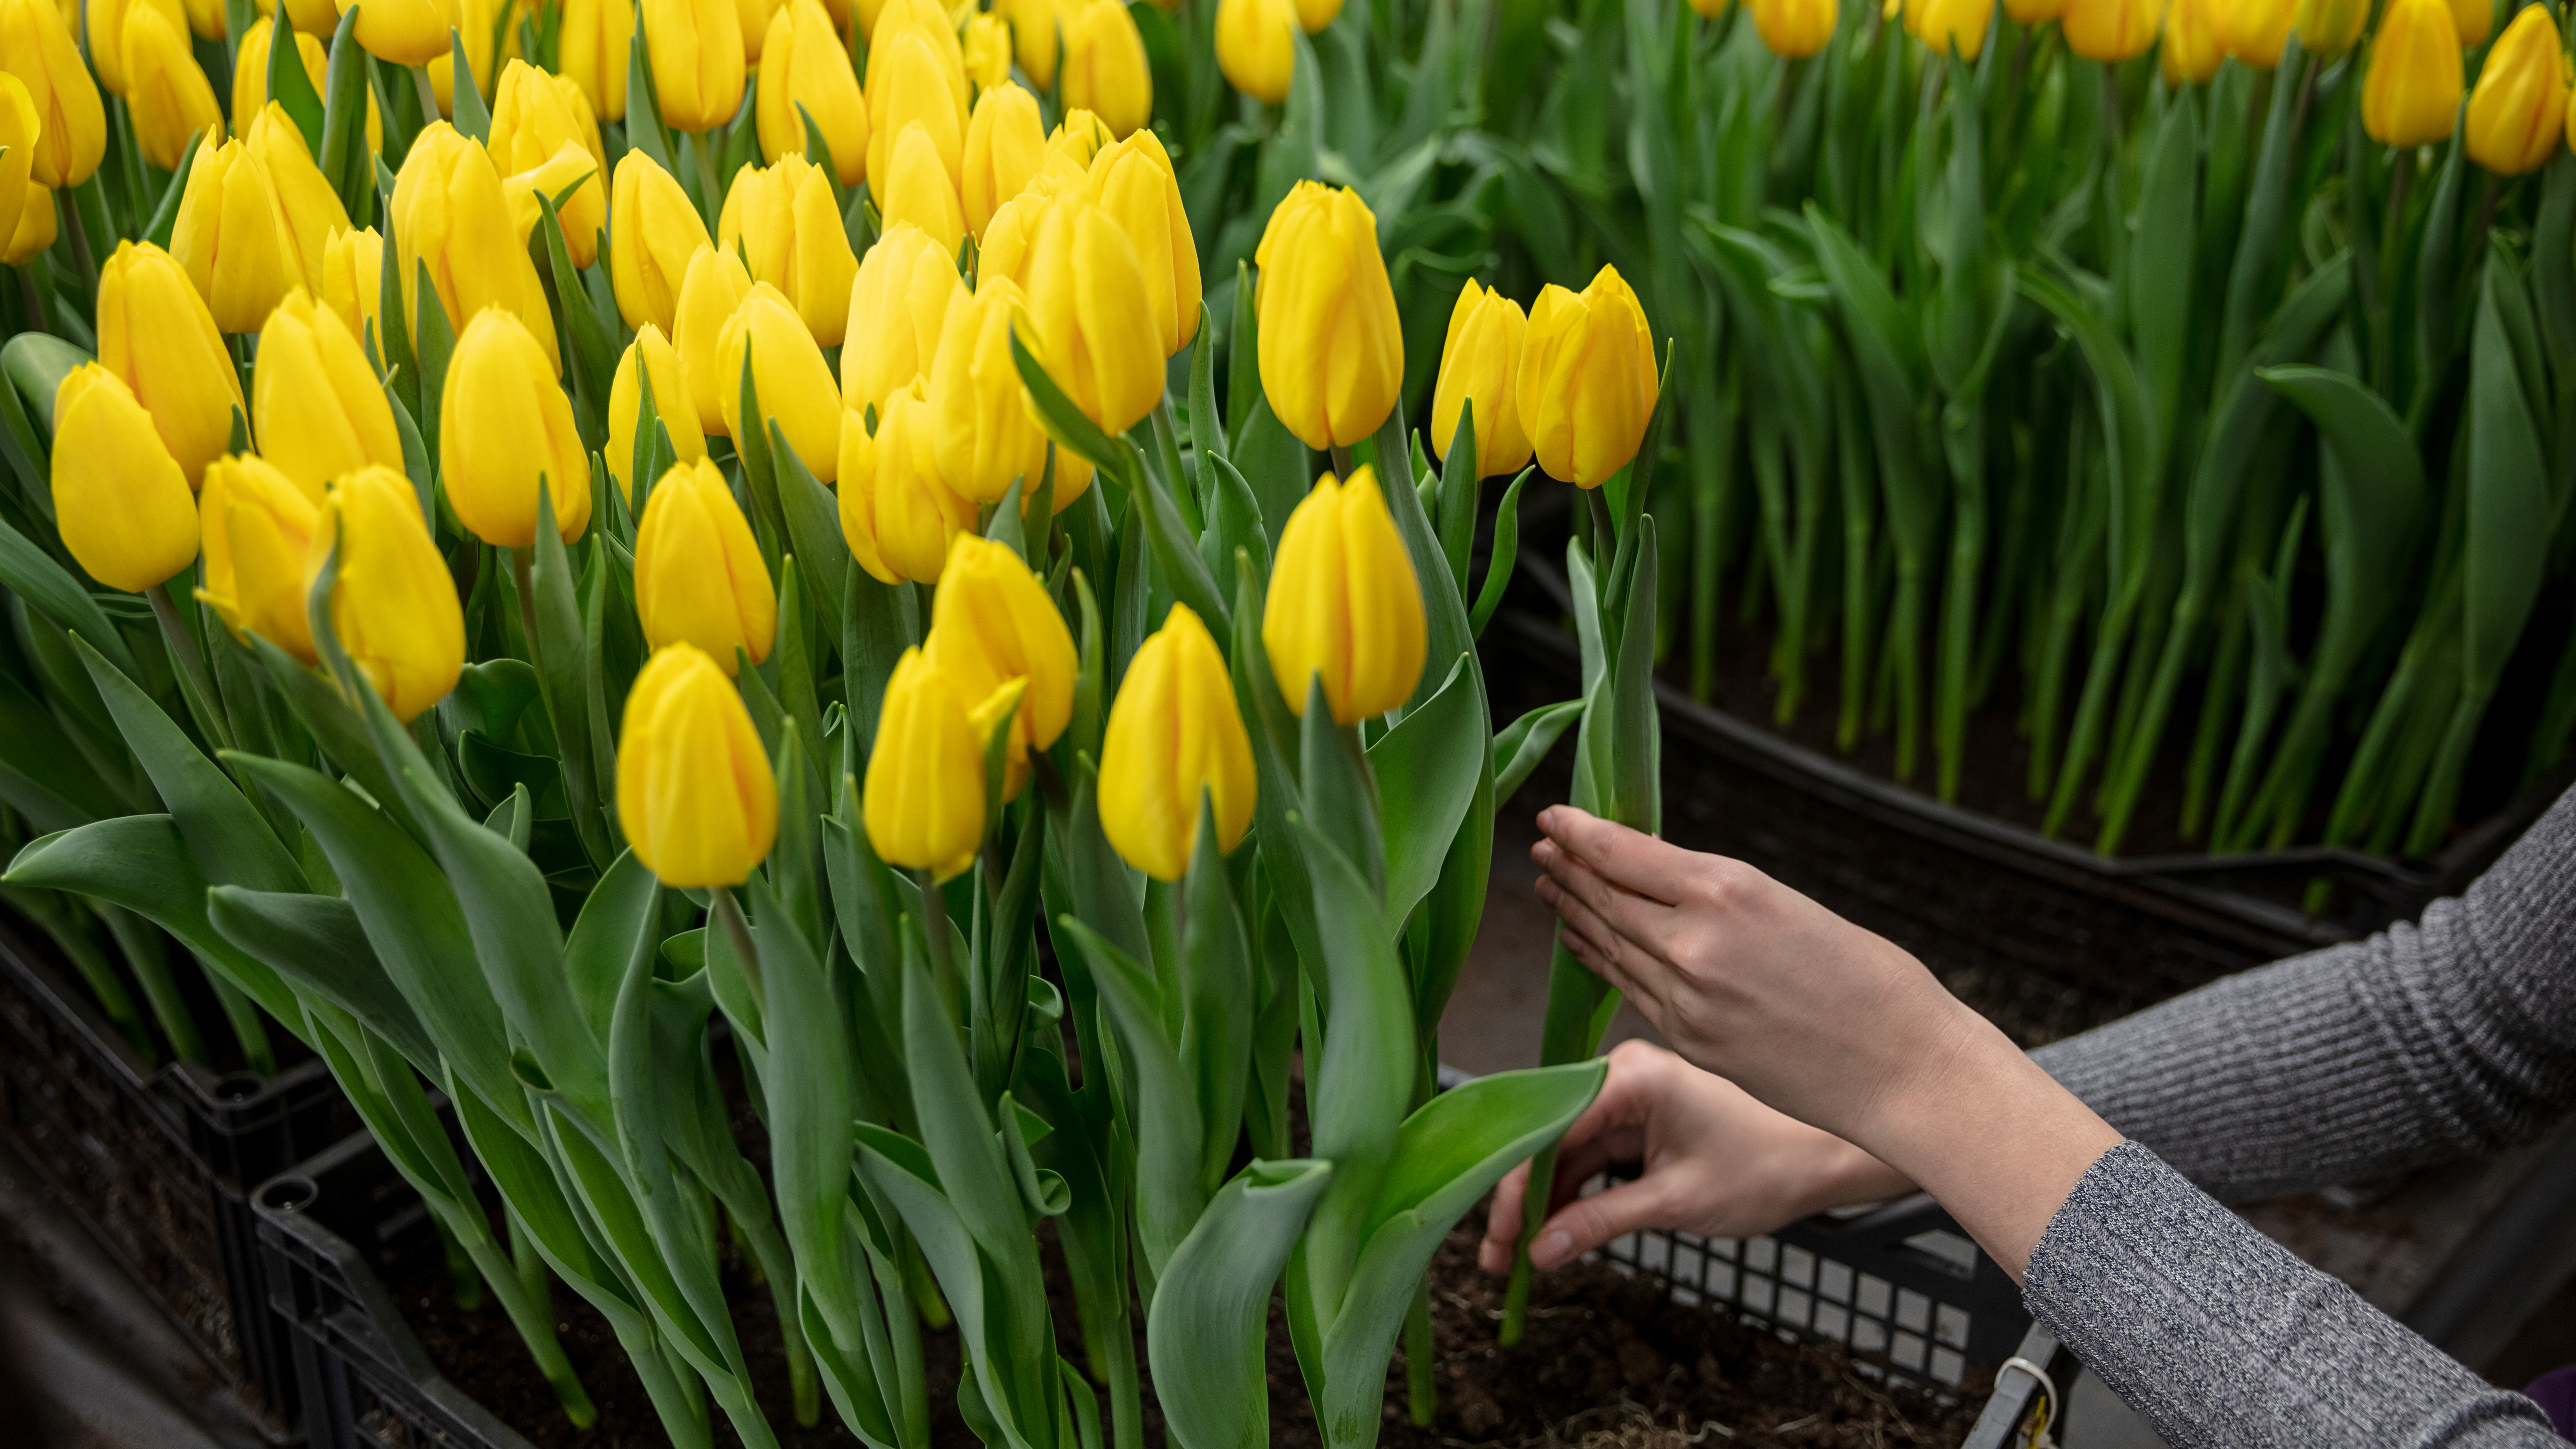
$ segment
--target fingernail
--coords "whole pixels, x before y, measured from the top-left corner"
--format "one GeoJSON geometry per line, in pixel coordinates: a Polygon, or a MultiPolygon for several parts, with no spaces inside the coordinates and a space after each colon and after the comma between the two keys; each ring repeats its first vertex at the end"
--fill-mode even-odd
{"type": "Polygon", "coordinates": [[[1530,1254],[1533,1265],[1545,1269],[1552,1269],[1571,1256],[1571,1235],[1564,1230],[1551,1230],[1536,1240],[1532,1246],[1530,1254]]]}
{"type": "Polygon", "coordinates": [[[1502,1255],[1496,1244],[1489,1240],[1479,1245],[1478,1256],[1478,1263],[1480,1270],[1489,1274],[1502,1272],[1506,1264],[1502,1261],[1502,1255]]]}

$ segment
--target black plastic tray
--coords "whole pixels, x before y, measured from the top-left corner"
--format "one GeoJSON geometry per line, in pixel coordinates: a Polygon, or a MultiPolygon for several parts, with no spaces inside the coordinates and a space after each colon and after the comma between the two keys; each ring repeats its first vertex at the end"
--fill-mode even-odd
{"type": "Polygon", "coordinates": [[[356,1121],[322,1061],[310,1058],[266,1077],[247,1072],[218,1073],[185,1062],[150,1068],[128,1045],[39,935],[0,909],[0,1128],[55,1193],[235,1388],[271,1437],[291,1436],[298,1408],[282,1330],[265,1308],[249,1189],[348,1133],[356,1121]]]}

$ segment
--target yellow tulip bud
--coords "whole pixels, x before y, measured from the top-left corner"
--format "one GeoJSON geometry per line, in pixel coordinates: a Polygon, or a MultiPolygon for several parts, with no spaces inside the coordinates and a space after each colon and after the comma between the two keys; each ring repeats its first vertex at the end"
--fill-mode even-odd
{"type": "MultiPolygon", "coordinates": [[[[321,36],[334,34],[340,13],[334,0],[284,0],[284,7],[289,25],[299,33],[321,36]]],[[[225,35],[225,7],[214,0],[185,0],[197,36],[217,41],[225,35]],[[200,21],[196,18],[202,14],[211,15],[210,21],[200,21]]],[[[262,19],[272,19],[273,0],[253,0],[255,13],[262,19]]]]}
{"type": "Polygon", "coordinates": [[[1904,19],[1907,30],[1939,56],[1950,56],[1954,50],[1962,60],[1974,61],[1979,57],[1992,17],[1995,0],[1914,0],[1906,6],[1904,19]]]}
{"type": "Polygon", "coordinates": [[[748,358],[760,411],[783,432],[788,445],[818,481],[829,484],[837,477],[842,411],[838,389],[819,348],[787,298],[768,283],[755,283],[718,337],[720,402],[729,438],[742,439],[746,420],[739,416],[743,373],[748,358]]]}
{"type": "Polygon", "coordinates": [[[713,242],[699,213],[670,174],[640,150],[630,149],[616,167],[609,238],[611,280],[622,317],[631,329],[651,324],[673,331],[680,287],[694,255],[713,242]]]}
{"type": "Polygon", "coordinates": [[[1013,43],[1008,23],[997,14],[979,13],[969,17],[961,37],[961,59],[972,88],[980,93],[1009,85],[1013,57],[1013,43]]]}
{"type": "Polygon", "coordinates": [[[1690,0],[1690,5],[1694,12],[1703,18],[1713,20],[1723,16],[1729,7],[1731,0],[1690,0]]]}
{"type": "Polygon", "coordinates": [[[1404,370],[1402,329],[1378,243],[1375,217],[1355,191],[1301,180],[1272,214],[1256,252],[1259,371],[1270,407],[1290,433],[1317,449],[1349,445],[1375,433],[1399,399],[1404,370]]]}
{"type": "Polygon", "coordinates": [[[1515,474],[1529,463],[1533,450],[1518,411],[1516,384],[1526,330],[1526,317],[1518,303],[1468,280],[1452,309],[1435,387],[1430,440],[1437,456],[1446,461],[1463,409],[1472,400],[1477,469],[1482,477],[1515,474]]]}
{"type": "Polygon", "coordinates": [[[756,93],[756,125],[764,157],[773,164],[809,150],[804,118],[809,114],[830,153],[834,173],[842,187],[855,186],[864,178],[868,154],[869,116],[855,71],[826,11],[817,0],[793,0],[772,17],[763,51],[761,82],[756,93]]]}
{"type": "Polygon", "coordinates": [[[368,0],[359,6],[352,37],[373,57],[395,65],[418,66],[451,54],[451,24],[449,0],[368,0]]]}
{"type": "Polygon", "coordinates": [[[2160,69],[2166,85],[2205,84],[2214,77],[2225,58],[2226,37],[2221,33],[2220,9],[2227,0],[2170,0],[2160,58],[2160,69]]]}
{"type": "Polygon", "coordinates": [[[2403,148],[2432,144],[2452,135],[2463,88],[2463,62],[2451,10],[2445,0],[2392,0],[2372,45],[2362,99],[2364,131],[2381,144],[2403,148]]]}
{"type": "Polygon", "coordinates": [[[1220,72],[1235,89],[1268,105],[1284,103],[1293,76],[1295,45],[1289,26],[1297,23],[1293,0],[1217,0],[1214,46],[1220,72]]]}
{"type": "Polygon", "coordinates": [[[953,192],[961,168],[966,112],[962,98],[962,79],[953,90],[941,70],[942,53],[934,35],[917,27],[895,29],[890,40],[870,56],[867,97],[869,120],[867,179],[880,213],[888,211],[887,183],[892,171],[894,145],[909,126],[921,125],[953,192]]]}
{"type": "Polygon", "coordinates": [[[1295,0],[1300,25],[1308,34],[1319,34],[1337,18],[1342,8],[1343,0],[1295,0]]]}
{"type": "Polygon", "coordinates": [[[497,169],[507,176],[546,164],[566,142],[578,144],[605,176],[604,152],[596,115],[584,90],[572,78],[553,75],[515,57],[504,63],[491,110],[487,146],[497,169]]]}
{"type": "Polygon", "coordinates": [[[764,57],[764,48],[771,20],[784,5],[785,0],[733,0],[747,65],[757,70],[764,57]]]}
{"type": "Polygon", "coordinates": [[[168,253],[148,242],[122,242],[101,270],[97,318],[98,358],[148,411],[161,442],[193,489],[208,463],[227,450],[235,412],[249,419],[238,372],[206,304],[185,272],[168,253]]]}
{"type": "Polygon", "coordinates": [[[752,288],[751,278],[736,254],[703,244],[691,258],[678,296],[672,342],[681,360],[683,374],[702,431],[709,436],[730,436],[724,391],[728,378],[721,366],[720,345],[726,325],[752,288]]]}
{"type": "Polygon", "coordinates": [[[975,525],[975,506],[946,487],[936,469],[930,413],[920,381],[888,397],[872,436],[857,411],[843,414],[838,494],[839,517],[844,537],[858,562],[872,576],[887,584],[906,580],[935,583],[945,565],[950,539],[975,525]]]}
{"type": "Polygon", "coordinates": [[[996,209],[1018,195],[1036,172],[1044,156],[1046,142],[1037,102],[1031,93],[1017,85],[1002,85],[987,89],[977,101],[964,139],[962,186],[963,216],[968,229],[981,241],[996,209]]]}
{"type": "Polygon", "coordinates": [[[124,56],[124,33],[130,17],[144,9],[159,13],[183,46],[191,31],[181,0],[85,0],[83,29],[99,85],[113,95],[125,97],[131,88],[124,56]]]}
{"type": "Polygon", "coordinates": [[[198,520],[189,482],[161,442],[150,417],[125,383],[105,366],[91,362],[74,368],[59,384],[53,404],[51,487],[55,518],[64,545],[87,573],[108,587],[137,593],[163,582],[195,561],[199,544],[198,520]]]}
{"type": "MultiPolygon", "coordinates": [[[[894,72],[909,69],[920,79],[933,72],[945,86],[961,128],[970,100],[957,28],[941,0],[886,0],[872,29],[863,88],[872,101],[894,72]],[[920,54],[896,44],[907,33],[918,35],[928,50],[920,54]],[[919,70],[926,54],[930,72],[919,70]]],[[[872,110],[871,123],[877,122],[878,114],[872,110]]]]}
{"type": "MultiPolygon", "coordinates": [[[[928,387],[937,473],[951,489],[979,503],[1000,502],[1016,479],[1022,486],[1024,511],[1045,474],[1049,441],[1012,356],[1010,342],[1015,324],[1026,327],[1024,293],[1007,277],[993,276],[948,309],[928,387]]],[[[1060,513],[1091,484],[1092,465],[1068,449],[1057,450],[1052,506],[1060,513]]]]}
{"type": "Polygon", "coordinates": [[[301,132],[279,103],[269,102],[252,123],[244,145],[263,165],[278,200],[280,218],[292,244],[296,284],[318,288],[330,232],[349,228],[350,220],[339,196],[313,160],[301,132]]]}
{"type": "Polygon", "coordinates": [[[1417,576],[1371,467],[1361,466],[1344,485],[1327,473],[1297,508],[1282,531],[1265,601],[1262,636],[1275,679],[1294,714],[1304,715],[1311,679],[1319,679],[1336,723],[1348,726],[1406,703],[1420,680],[1427,648],[1424,608],[1417,576]]]}
{"type": "Polygon", "coordinates": [[[1063,66],[1059,81],[1065,106],[1093,111],[1116,138],[1125,138],[1149,122],[1152,103],[1152,79],[1141,35],[1131,14],[1120,0],[1077,0],[1062,13],[1064,43],[1063,66]]]}
{"type": "Polygon", "coordinates": [[[97,84],[83,62],[64,15],[48,0],[0,0],[0,71],[14,75],[24,84],[40,124],[34,143],[31,174],[36,182],[57,189],[82,183],[95,172],[104,154],[104,111],[97,84]]]}
{"type": "Polygon", "coordinates": [[[529,254],[517,231],[500,174],[487,150],[442,122],[432,122],[416,137],[398,176],[389,209],[405,308],[415,330],[423,300],[418,294],[420,267],[425,264],[450,327],[461,332],[468,318],[488,307],[500,306],[514,313],[537,343],[556,375],[560,375],[555,320],[529,254]]]}
{"type": "Polygon", "coordinates": [[[617,758],[617,819],[636,857],[666,886],[689,889],[729,887],[743,883],[775,843],[778,805],[773,769],[739,694],[720,662],[693,644],[681,641],[656,650],[633,681],[622,719],[617,758]]]}
{"type": "Polygon", "coordinates": [[[237,637],[260,636],[310,666],[317,660],[306,611],[304,568],[312,537],[319,527],[321,487],[305,488],[256,455],[222,457],[208,468],[199,506],[206,583],[195,592],[237,637]]]}
{"type": "Polygon", "coordinates": [[[953,538],[934,604],[932,625],[923,649],[926,658],[967,699],[987,700],[1014,680],[1022,684],[1007,746],[1004,799],[1016,798],[1030,772],[1028,753],[1050,747],[1068,725],[1078,660],[1071,635],[1057,607],[1015,550],[963,531],[953,538]]]}
{"type": "Polygon", "coordinates": [[[2459,40],[2463,47],[2474,48],[2484,44],[2492,33],[2493,17],[2493,0],[2449,0],[2459,40]]]}
{"type": "Polygon", "coordinates": [[[320,300],[337,315],[364,347],[370,328],[376,325],[381,298],[382,239],[374,228],[358,230],[334,230],[325,240],[320,300]]]}
{"type": "MultiPolygon", "coordinates": [[[[252,26],[238,46],[234,64],[231,95],[233,136],[246,140],[253,124],[270,102],[268,67],[272,33],[279,23],[274,18],[252,26]]],[[[288,33],[295,37],[299,58],[317,96],[326,89],[327,54],[320,38],[293,28],[290,20],[288,33]]],[[[381,150],[381,121],[372,91],[368,93],[367,149],[371,155],[381,150]]],[[[221,5],[215,7],[218,23],[217,36],[221,35],[221,5]]]]}
{"type": "Polygon", "coordinates": [[[2081,57],[2106,64],[2121,62],[2143,53],[2153,43],[2164,7],[2160,0],[2067,0],[2060,21],[2069,49],[2081,57]]]}
{"type": "Polygon", "coordinates": [[[1087,172],[1102,150],[1116,140],[1109,127],[1096,113],[1086,108],[1068,108],[1047,143],[1046,158],[1051,164],[1057,156],[1067,157],[1076,169],[1087,172]]]}
{"type": "Polygon", "coordinates": [[[516,231],[524,248],[543,219],[540,196],[550,201],[560,196],[558,222],[565,239],[567,257],[576,268],[586,268],[595,263],[607,214],[607,188],[598,159],[574,140],[566,140],[553,155],[532,168],[503,177],[503,193],[516,231]]]}
{"type": "Polygon", "coordinates": [[[2467,110],[2467,146],[2470,159],[2500,175],[2520,175],[2544,165],[2558,152],[2570,93],[2569,74],[2557,27],[2545,6],[2523,9],[2486,57],[2467,110]]]}
{"type": "Polygon", "coordinates": [[[652,73],[664,123],[685,133],[699,134],[727,124],[740,109],[746,78],[747,57],[739,18],[733,7],[698,4],[690,0],[645,0],[641,11],[652,73]]]}
{"type": "Polygon", "coordinates": [[[657,326],[646,322],[623,354],[613,377],[609,401],[607,466],[623,497],[633,500],[632,469],[636,434],[647,382],[651,391],[654,416],[668,433],[675,458],[684,465],[707,457],[703,431],[688,393],[683,367],[677,351],[657,326]]]}
{"type": "Polygon", "coordinates": [[[860,263],[849,291],[841,363],[842,404],[853,412],[882,406],[887,396],[931,372],[949,310],[961,291],[951,252],[911,223],[891,224],[860,263]]]}
{"type": "Polygon", "coordinates": [[[1751,0],[1752,15],[1761,41],[1774,55],[1789,59],[1802,59],[1820,52],[1831,39],[1838,19],[1836,0],[1751,0]]]}
{"type": "Polygon", "coordinates": [[[640,630],[654,649],[683,642],[707,651],[729,677],[736,672],[738,647],[755,665],[766,658],[775,636],[777,602],[772,582],[752,533],[721,471],[703,457],[672,466],[651,489],[634,545],[634,586],[640,630]]]}
{"type": "Polygon", "coordinates": [[[2275,70],[2296,16],[2298,0],[2235,0],[2213,8],[2213,17],[2221,48],[2242,64],[2257,70],[2275,70]]]}
{"type": "Polygon", "coordinates": [[[1093,167],[1102,206],[1118,221],[1135,248],[1166,357],[1175,356],[1194,340],[1200,319],[1201,279],[1195,242],[1168,152],[1151,129],[1141,129],[1101,153],[1093,167]]]}
{"type": "Polygon", "coordinates": [[[371,463],[401,470],[404,453],[390,405],[360,343],[337,314],[298,287],[273,311],[261,333],[253,392],[253,423],[267,462],[317,500],[329,478],[371,463]]]}
{"type": "Polygon", "coordinates": [[[788,297],[817,344],[836,347],[843,341],[849,295],[857,266],[827,173],[798,151],[767,167],[746,166],[736,173],[720,213],[716,241],[720,249],[744,254],[752,280],[769,284],[788,297]]]}
{"type": "Polygon", "coordinates": [[[221,115],[211,86],[192,53],[185,24],[173,25],[155,5],[138,0],[123,28],[123,65],[128,84],[125,94],[138,147],[145,160],[165,170],[175,170],[187,154],[192,139],[221,124],[221,115]]]}
{"type": "Polygon", "coordinates": [[[886,171],[873,175],[870,184],[882,202],[881,215],[886,224],[912,224],[953,253],[968,231],[953,173],[945,167],[926,128],[918,121],[907,123],[890,150],[886,171]]]}
{"type": "Polygon", "coordinates": [[[968,703],[918,647],[905,651],[888,681],[865,778],[863,820],[869,841],[879,858],[896,867],[930,871],[936,881],[951,878],[969,868],[981,843],[986,811],[983,740],[969,718],[968,703]]]}
{"type": "Polygon", "coordinates": [[[1657,401],[1659,380],[1651,333],[1638,301],[1614,267],[1605,265],[1582,294],[1552,284],[1542,290],[1530,313],[1515,385],[1521,424],[1529,433],[1538,465],[1551,476],[1587,489],[1600,486],[1634,458],[1657,401]]]}
{"type": "Polygon", "coordinates": [[[994,0],[993,13],[1003,18],[1013,31],[1017,64],[1032,85],[1043,91],[1054,86],[1060,45],[1059,15],[1067,0],[994,0]]]}
{"type": "Polygon", "coordinates": [[[57,217],[53,190],[38,183],[30,183],[25,189],[22,209],[6,240],[0,242],[0,265],[20,265],[51,247],[57,237],[57,217]]]}
{"type": "Polygon", "coordinates": [[[1234,851],[1251,824],[1257,793],[1257,777],[1246,729],[1239,714],[1228,666],[1204,624],[1186,605],[1174,603],[1163,627],[1143,642],[1131,659],[1109,713],[1099,772],[1098,799],[1102,831],[1125,862],[1154,879],[1174,882],[1185,877],[1197,843],[1202,798],[1211,809],[1220,854],[1234,851]]]}
{"type": "Polygon", "coordinates": [[[2304,51],[2310,55],[2339,55],[2350,50],[2358,43],[2372,8],[2371,0],[2296,0],[2294,25],[2304,51]]]}
{"type": "Polygon", "coordinates": [[[392,714],[406,724],[451,692],[464,664],[463,616],[452,575],[432,540],[411,482],[391,469],[370,466],[332,480],[305,560],[303,588],[308,594],[336,547],[339,567],[328,611],[337,641],[392,714]]]}
{"type": "Polygon", "coordinates": [[[2059,19],[2068,0],[2005,0],[2006,12],[2016,21],[2026,25],[2036,25],[2045,21],[2059,19]]]}
{"type": "Polygon", "coordinates": [[[626,109],[626,89],[634,21],[634,6],[615,0],[562,0],[558,45],[558,74],[580,88],[595,120],[623,121],[626,109]]]}
{"type": "Polygon", "coordinates": [[[1151,295],[1136,248],[1116,219],[1088,196],[1065,195],[1048,210],[1028,261],[1027,306],[1039,349],[1072,403],[1113,437],[1140,422],[1162,398],[1166,360],[1152,312],[1151,295]]]}
{"type": "MultiPolygon", "coordinates": [[[[499,66],[519,54],[516,24],[518,0],[448,0],[455,11],[455,29],[462,41],[476,93],[488,99],[494,96],[499,66]]],[[[425,66],[440,116],[453,120],[453,48],[444,47],[425,66]]]]}
{"type": "Polygon", "coordinates": [[[0,70],[0,241],[14,240],[34,185],[31,178],[42,121],[26,85],[7,70],[0,70]]]}
{"type": "Polygon", "coordinates": [[[474,315],[455,345],[442,390],[439,433],[442,485],[460,523],[485,542],[504,547],[529,547],[537,535],[539,482],[545,486],[562,540],[570,544],[583,534],[592,509],[587,455],[574,423],[570,404],[544,353],[515,314],[504,308],[488,307],[474,315]]]}

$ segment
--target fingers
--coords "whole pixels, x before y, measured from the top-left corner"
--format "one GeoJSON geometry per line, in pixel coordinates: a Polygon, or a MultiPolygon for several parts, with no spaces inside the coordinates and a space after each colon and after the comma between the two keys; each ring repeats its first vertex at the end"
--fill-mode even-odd
{"type": "Polygon", "coordinates": [[[1651,947],[1666,937],[1677,913],[1675,908],[1622,887],[1594,869],[1584,857],[1544,839],[1532,847],[1532,859],[1541,866],[1545,876],[1585,902],[1614,929],[1641,945],[1651,947]]]}
{"type": "Polygon", "coordinates": [[[1529,1165],[1525,1162],[1510,1171],[1497,1185],[1491,1201],[1485,1235],[1478,1247],[1478,1265],[1485,1273],[1498,1275],[1508,1271],[1520,1236],[1529,1165]]]}
{"type": "Polygon", "coordinates": [[[1623,940],[1622,936],[1584,902],[1550,877],[1542,877],[1535,888],[1543,901],[1561,917],[1560,938],[1585,966],[1631,997],[1641,994],[1627,958],[1637,949],[1623,940]]]}
{"type": "Polygon", "coordinates": [[[1680,1220],[1664,1181],[1651,1174],[1592,1196],[1575,1200],[1547,1219],[1529,1248],[1532,1265],[1541,1270],[1553,1270],[1619,1237],[1642,1229],[1674,1227],[1680,1220]]]}
{"type": "Polygon", "coordinates": [[[1683,901],[1697,868],[1695,854],[1646,834],[1570,806],[1559,805],[1540,812],[1538,826],[1554,843],[1582,860],[1612,884],[1665,906],[1683,901]]]}

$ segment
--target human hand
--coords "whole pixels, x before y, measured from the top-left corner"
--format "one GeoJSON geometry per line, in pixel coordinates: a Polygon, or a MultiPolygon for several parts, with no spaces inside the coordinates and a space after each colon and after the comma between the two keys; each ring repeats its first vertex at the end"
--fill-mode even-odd
{"type": "MultiPolygon", "coordinates": [[[[1665,1048],[1632,1039],[1612,1050],[1602,1092],[1562,1138],[1551,1214],[1530,1243],[1531,1263],[1550,1270],[1625,1234],[1644,1229],[1675,1229],[1709,1237],[1749,1237],[1826,1208],[1893,1197],[1911,1190],[1911,1184],[1860,1149],[1766,1107],[1727,1079],[1700,1070],[1665,1048]],[[1608,1165],[1641,1161],[1644,1174],[1591,1197],[1575,1197],[1581,1185],[1608,1165]]],[[[1525,1163],[1503,1179],[1493,1198],[1478,1264],[1490,1274],[1507,1272],[1520,1233],[1528,1170],[1525,1163]]]]}

